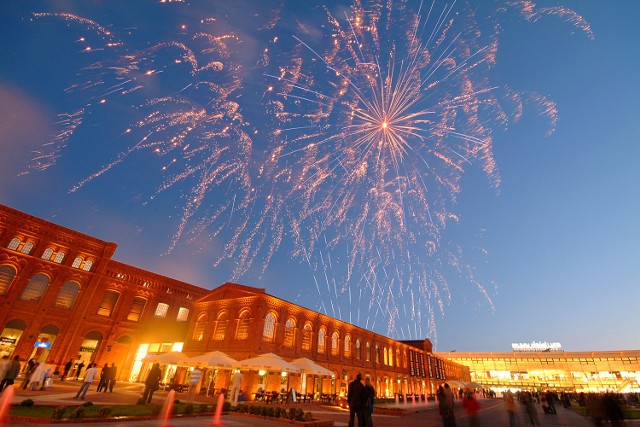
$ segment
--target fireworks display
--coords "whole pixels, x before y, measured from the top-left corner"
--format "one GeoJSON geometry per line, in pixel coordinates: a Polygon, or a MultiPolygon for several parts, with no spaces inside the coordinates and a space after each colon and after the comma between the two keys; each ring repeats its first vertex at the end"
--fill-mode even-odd
{"type": "Polygon", "coordinates": [[[90,36],[75,39],[81,54],[92,53],[67,90],[71,109],[60,113],[57,132],[32,159],[30,172],[53,168],[80,131],[97,117],[125,111],[126,119],[108,125],[119,126],[117,154],[70,189],[74,193],[121,170],[144,165],[155,187],[142,203],[151,204],[166,194],[177,195],[179,215],[167,250],[205,238],[224,249],[212,265],[232,265],[229,280],[241,280],[257,263],[266,272],[275,253],[284,252],[309,267],[315,282],[299,286],[313,294],[319,311],[364,327],[381,329],[390,336],[407,339],[428,336],[436,339],[436,317],[445,311],[453,292],[449,276],[461,277],[492,308],[492,295],[466,258],[462,245],[447,238],[447,228],[461,219],[454,208],[464,174],[470,167],[483,171],[495,188],[501,181],[493,154],[493,134],[519,119],[528,103],[547,119],[552,133],[558,119],[554,102],[544,96],[510,89],[495,74],[501,17],[514,16],[534,23],[544,16],[558,18],[592,38],[590,26],[575,12],[561,7],[539,8],[530,1],[499,2],[491,12],[470,2],[354,1],[313,5],[314,16],[298,16],[297,6],[285,4],[266,5],[249,20],[253,28],[241,27],[214,3],[204,12],[185,3],[153,5],[188,10],[193,22],[175,26],[179,36],[162,35],[142,43],[127,35],[143,31],[116,27],[67,13],[34,13],[33,25],[52,20],[90,36]]]}

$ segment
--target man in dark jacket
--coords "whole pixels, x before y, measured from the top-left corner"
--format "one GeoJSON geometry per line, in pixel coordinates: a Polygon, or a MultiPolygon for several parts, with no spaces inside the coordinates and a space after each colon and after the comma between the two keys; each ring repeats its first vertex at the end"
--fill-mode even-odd
{"type": "Polygon", "coordinates": [[[16,379],[20,372],[21,366],[19,360],[19,356],[15,356],[11,363],[8,367],[4,377],[0,383],[0,392],[7,386],[14,384],[14,380],[16,379]]]}
{"type": "Polygon", "coordinates": [[[145,381],[145,390],[143,396],[143,400],[147,402],[147,403],[151,403],[152,397],[154,392],[159,389],[159,384],[162,373],[160,367],[159,363],[155,363],[151,369],[145,381]]]}
{"type": "Polygon", "coordinates": [[[358,423],[358,427],[364,427],[365,425],[363,410],[363,394],[364,386],[361,381],[363,376],[359,373],[358,373],[355,380],[349,384],[347,398],[350,410],[349,423],[349,427],[354,427],[354,419],[357,415],[358,423]]]}

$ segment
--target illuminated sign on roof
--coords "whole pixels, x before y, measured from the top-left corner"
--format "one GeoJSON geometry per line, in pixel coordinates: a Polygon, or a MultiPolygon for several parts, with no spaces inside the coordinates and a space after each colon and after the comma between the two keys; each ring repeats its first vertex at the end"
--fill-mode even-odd
{"type": "Polygon", "coordinates": [[[563,351],[560,342],[554,342],[551,343],[547,342],[538,342],[534,341],[530,343],[512,343],[512,347],[513,351],[518,352],[546,352],[563,351]]]}

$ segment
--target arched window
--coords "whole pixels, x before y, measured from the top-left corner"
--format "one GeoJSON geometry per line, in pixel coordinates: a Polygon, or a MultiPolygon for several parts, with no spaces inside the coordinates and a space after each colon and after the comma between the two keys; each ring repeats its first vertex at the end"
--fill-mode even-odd
{"type": "Polygon", "coordinates": [[[396,350],[395,363],[397,367],[401,367],[401,358],[400,354],[401,354],[399,349],[396,350]]]}
{"type": "Polygon", "coordinates": [[[203,341],[205,329],[206,328],[207,316],[205,313],[202,313],[197,319],[195,326],[192,340],[195,341],[199,341],[197,342],[203,341]]]}
{"type": "Polygon", "coordinates": [[[62,263],[66,254],[64,254],[66,253],[61,251],[57,253],[53,261],[57,263],[62,263]]]}
{"type": "Polygon", "coordinates": [[[312,340],[312,327],[310,323],[306,323],[303,328],[302,345],[302,349],[305,350],[311,350],[312,340]]]}
{"type": "Polygon", "coordinates": [[[349,357],[351,356],[351,340],[350,335],[346,335],[344,339],[344,357],[348,358],[349,357]]]}
{"type": "Polygon", "coordinates": [[[357,339],[356,342],[356,359],[359,360],[361,359],[361,343],[359,339],[357,339]]]}
{"type": "Polygon", "coordinates": [[[338,356],[339,354],[339,336],[338,332],[334,332],[332,335],[331,342],[331,355],[334,356],[338,356]]]}
{"type": "Polygon", "coordinates": [[[24,291],[21,297],[22,300],[38,302],[41,298],[45,291],[49,283],[49,277],[43,274],[36,274],[31,278],[24,291]]]}
{"type": "Polygon", "coordinates": [[[284,337],[284,346],[289,347],[293,347],[295,342],[295,323],[294,319],[290,318],[286,322],[285,326],[284,337]]]}
{"type": "Polygon", "coordinates": [[[369,342],[366,343],[365,355],[365,359],[367,362],[371,361],[371,347],[369,342]]]}
{"type": "Polygon", "coordinates": [[[87,271],[91,271],[92,265],[92,260],[86,260],[84,263],[84,265],[82,267],[83,270],[87,271]]]}
{"type": "Polygon", "coordinates": [[[265,321],[263,331],[263,341],[273,341],[275,337],[275,330],[276,318],[273,313],[268,313],[265,318],[265,321]]]}
{"type": "Polygon", "coordinates": [[[218,341],[223,341],[225,338],[226,329],[227,321],[227,313],[223,311],[218,316],[216,322],[213,340],[218,341]]]}
{"type": "Polygon", "coordinates": [[[16,269],[10,265],[2,265],[0,268],[0,295],[4,295],[7,290],[11,284],[17,273],[16,269]]]}
{"type": "Polygon", "coordinates": [[[383,349],[383,357],[384,365],[388,365],[388,354],[387,349],[385,346],[383,349]]]}
{"type": "Polygon", "coordinates": [[[26,242],[23,247],[22,246],[21,252],[25,254],[30,254],[31,251],[34,245],[33,242],[26,242]]]}
{"type": "Polygon", "coordinates": [[[21,243],[21,239],[16,237],[14,237],[10,242],[7,248],[11,250],[17,250],[21,243]]]}
{"type": "Polygon", "coordinates": [[[408,366],[408,360],[407,353],[405,350],[403,353],[403,368],[407,368],[408,366]]]}
{"type": "Polygon", "coordinates": [[[50,260],[53,254],[53,249],[51,248],[46,248],[41,258],[46,260],[50,260]]]}
{"type": "Polygon", "coordinates": [[[83,258],[81,257],[76,257],[73,262],[72,265],[73,268],[80,268],[81,265],[83,261],[83,258]]]}
{"type": "Polygon", "coordinates": [[[380,349],[378,345],[375,345],[375,362],[376,364],[380,364],[380,349]]]}
{"type": "Polygon", "coordinates": [[[317,350],[320,354],[325,352],[325,339],[326,333],[324,328],[321,328],[318,333],[318,339],[317,350]]]}
{"type": "Polygon", "coordinates": [[[244,340],[248,338],[248,334],[250,318],[250,311],[246,310],[241,312],[239,316],[237,329],[236,332],[236,340],[244,340]]]}
{"type": "Polygon", "coordinates": [[[120,293],[114,290],[106,290],[103,296],[103,298],[99,306],[97,313],[99,315],[110,317],[116,305],[119,298],[120,293]]]}
{"type": "Polygon", "coordinates": [[[80,289],[80,285],[73,281],[69,281],[62,286],[56,300],[55,305],[57,307],[68,309],[72,307],[78,293],[80,289]]]}
{"type": "Polygon", "coordinates": [[[393,349],[390,348],[388,351],[388,362],[389,366],[393,366],[393,349]]]}

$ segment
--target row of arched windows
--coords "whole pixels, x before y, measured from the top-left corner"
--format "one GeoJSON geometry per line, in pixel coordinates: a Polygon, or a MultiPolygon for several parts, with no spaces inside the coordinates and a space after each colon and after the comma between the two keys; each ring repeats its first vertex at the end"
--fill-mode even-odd
{"type": "MultiPolygon", "coordinates": [[[[405,369],[407,365],[406,351],[402,359],[400,350],[396,349],[394,362],[394,352],[392,348],[383,347],[382,350],[377,344],[374,349],[375,362],[379,364],[383,363],[388,366],[399,366],[403,360],[405,369]]],[[[219,312],[211,328],[213,341],[222,341],[227,337],[229,316],[227,310],[219,312]]],[[[238,317],[235,332],[234,339],[239,340],[247,339],[250,320],[250,309],[243,309],[238,317]]],[[[352,353],[353,344],[350,334],[345,334],[342,347],[344,358],[363,359],[361,339],[355,339],[355,354],[352,353]]],[[[277,318],[275,313],[270,312],[265,316],[262,334],[262,341],[273,342],[276,338],[276,332],[277,318]]],[[[206,340],[208,325],[208,313],[202,313],[197,317],[191,340],[199,342],[206,340]]],[[[290,348],[294,347],[296,342],[296,319],[289,317],[285,323],[284,330],[283,345],[290,348]]],[[[312,351],[313,329],[311,322],[306,322],[302,328],[301,348],[308,351],[312,351]]],[[[323,325],[317,332],[317,353],[327,353],[327,330],[323,325]]],[[[340,335],[338,331],[334,331],[330,337],[330,355],[335,356],[340,356],[340,335]]],[[[372,348],[370,343],[366,341],[364,357],[366,361],[372,361],[372,348]]]]}
{"type": "MultiPolygon", "coordinates": [[[[32,276],[21,295],[20,299],[27,301],[39,302],[50,283],[50,278],[45,274],[39,273],[32,276]]],[[[70,309],[72,307],[80,289],[80,284],[74,281],[67,281],[61,288],[54,304],[57,307],[70,309]]],[[[17,270],[11,265],[0,265],[0,296],[6,293],[17,274],[17,270]]]]}
{"type": "MultiPolygon", "coordinates": [[[[18,237],[14,237],[7,246],[8,249],[20,252],[29,255],[33,249],[34,243],[30,241],[23,241],[18,237]]],[[[65,258],[66,254],[64,251],[60,250],[56,251],[51,247],[47,247],[40,258],[57,263],[62,263],[65,258]]],[[[89,259],[85,259],[81,256],[77,256],[72,263],[72,267],[87,271],[91,271],[93,261],[89,259]]]]}

